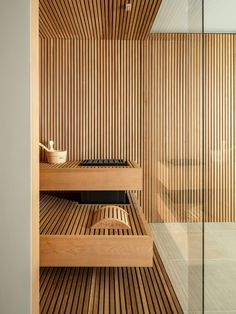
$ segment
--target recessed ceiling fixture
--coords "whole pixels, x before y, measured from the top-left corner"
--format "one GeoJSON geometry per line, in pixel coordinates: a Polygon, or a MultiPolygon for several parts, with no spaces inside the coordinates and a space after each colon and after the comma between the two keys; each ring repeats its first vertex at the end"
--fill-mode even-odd
{"type": "Polygon", "coordinates": [[[125,7],[126,12],[130,12],[131,11],[131,7],[132,7],[131,1],[127,1],[125,7]]]}

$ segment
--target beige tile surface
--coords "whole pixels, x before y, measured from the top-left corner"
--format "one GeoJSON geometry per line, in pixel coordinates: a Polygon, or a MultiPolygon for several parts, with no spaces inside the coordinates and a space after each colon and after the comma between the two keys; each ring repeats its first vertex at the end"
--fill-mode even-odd
{"type": "MultiPolygon", "coordinates": [[[[193,314],[197,313],[201,313],[202,307],[202,224],[196,223],[170,223],[166,224],[150,224],[154,237],[155,242],[182,307],[185,313],[193,314]]],[[[205,223],[204,247],[205,257],[204,261],[205,267],[205,275],[204,279],[205,289],[205,313],[216,313],[221,314],[236,313],[236,223],[205,223]]]]}

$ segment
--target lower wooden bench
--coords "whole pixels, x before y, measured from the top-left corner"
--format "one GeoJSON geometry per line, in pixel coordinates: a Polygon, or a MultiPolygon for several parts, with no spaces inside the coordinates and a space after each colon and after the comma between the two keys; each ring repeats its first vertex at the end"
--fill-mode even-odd
{"type": "Polygon", "coordinates": [[[127,211],[131,230],[119,230],[91,229],[92,220],[94,211],[104,205],[84,205],[74,201],[44,193],[42,193],[40,204],[40,266],[68,266],[115,267],[124,266],[131,267],[152,266],[153,260],[153,240],[147,224],[142,213],[136,203],[135,197],[129,193],[129,198],[130,204],[124,205],[119,205],[127,211]]]}

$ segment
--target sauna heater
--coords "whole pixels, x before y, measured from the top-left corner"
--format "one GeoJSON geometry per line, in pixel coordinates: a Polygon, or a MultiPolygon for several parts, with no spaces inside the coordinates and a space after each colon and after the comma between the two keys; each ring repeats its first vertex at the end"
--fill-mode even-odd
{"type": "MultiPolygon", "coordinates": [[[[81,191],[79,194],[79,202],[83,204],[126,204],[128,203],[128,199],[126,191],[81,191]]],[[[122,167],[129,166],[127,162],[121,159],[99,159],[91,160],[93,159],[89,159],[87,160],[83,160],[80,164],[80,166],[91,167],[122,167]]]]}

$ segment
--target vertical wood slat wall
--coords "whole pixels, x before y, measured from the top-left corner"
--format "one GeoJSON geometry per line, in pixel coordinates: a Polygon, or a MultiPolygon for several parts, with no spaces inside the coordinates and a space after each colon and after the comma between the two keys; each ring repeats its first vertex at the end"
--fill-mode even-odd
{"type": "Polygon", "coordinates": [[[236,49],[236,36],[227,34],[205,34],[205,60],[204,85],[205,89],[204,110],[204,133],[203,135],[202,103],[202,54],[201,35],[195,34],[154,34],[145,42],[144,51],[144,105],[146,109],[144,117],[144,145],[145,161],[143,165],[145,182],[144,191],[144,209],[148,210],[148,216],[151,221],[175,222],[180,221],[202,221],[202,172],[204,168],[204,212],[206,221],[217,222],[236,221],[236,167],[235,139],[236,133],[236,101],[235,97],[236,83],[236,61],[235,57],[236,49]],[[192,165],[183,166],[177,164],[174,179],[176,186],[174,191],[164,188],[159,179],[162,171],[158,166],[158,162],[162,161],[166,162],[180,159],[200,160],[200,164],[195,172],[191,172],[192,165]],[[221,161],[214,161],[213,152],[217,150],[223,150],[225,146],[226,153],[221,161]],[[182,187],[184,182],[191,183],[192,188],[186,191],[182,187]],[[202,162],[202,149],[203,137],[204,135],[204,166],[202,162]]]}
{"type": "Polygon", "coordinates": [[[236,170],[235,166],[236,160],[236,98],[235,94],[236,90],[236,36],[232,34],[225,35],[215,34],[205,36],[205,61],[206,65],[205,82],[205,127],[206,131],[205,142],[206,152],[205,157],[208,174],[205,186],[210,187],[206,192],[206,203],[207,217],[208,221],[224,222],[231,221],[236,222],[236,170]],[[221,151],[221,161],[213,162],[214,151],[221,151]]]}
{"type": "Polygon", "coordinates": [[[178,164],[171,166],[174,175],[170,178],[165,168],[160,168],[159,163],[169,166],[171,162],[184,161],[199,161],[201,157],[202,132],[201,117],[201,72],[202,68],[201,57],[201,35],[175,34],[153,34],[145,44],[144,73],[144,98],[145,102],[144,127],[145,131],[144,146],[144,152],[145,156],[144,169],[145,184],[144,189],[144,209],[151,209],[149,216],[153,222],[162,221],[168,222],[185,221],[201,221],[202,198],[200,185],[202,167],[200,163],[193,175],[191,171],[191,165],[178,164]],[[161,177],[166,177],[168,184],[173,185],[169,181],[173,180],[175,183],[173,188],[168,188],[161,183],[161,177]],[[182,187],[191,183],[192,188],[187,190],[182,187]]]}
{"type": "MultiPolygon", "coordinates": [[[[201,190],[199,186],[201,181],[202,165],[201,163],[194,175],[189,175],[190,164],[176,176],[177,189],[168,193],[159,182],[158,161],[164,161],[182,159],[200,160],[202,153],[202,116],[201,91],[202,85],[201,36],[186,34],[154,34],[146,41],[112,40],[40,39],[41,69],[41,103],[40,138],[44,144],[51,139],[55,140],[58,149],[68,149],[69,159],[98,158],[122,158],[136,160],[144,169],[144,190],[142,194],[142,206],[148,220],[153,222],[162,221],[201,221],[201,190]],[[181,184],[191,181],[193,189],[186,191],[181,191],[181,184]]],[[[205,202],[206,219],[210,221],[235,221],[235,151],[231,150],[227,157],[227,162],[216,163],[212,162],[212,150],[220,148],[223,140],[228,149],[235,146],[235,84],[236,64],[234,56],[236,47],[234,35],[224,35],[206,35],[205,50],[206,71],[205,76],[206,97],[205,102],[205,175],[206,179],[205,202]]]]}
{"type": "Polygon", "coordinates": [[[42,142],[47,143],[51,138],[55,141],[57,149],[63,149],[68,150],[68,160],[95,158],[122,158],[135,161],[140,164],[141,152],[141,107],[142,91],[141,80],[142,66],[140,59],[142,48],[140,41],[84,40],[41,39],[40,53],[41,57],[41,106],[40,137],[42,142]]]}

